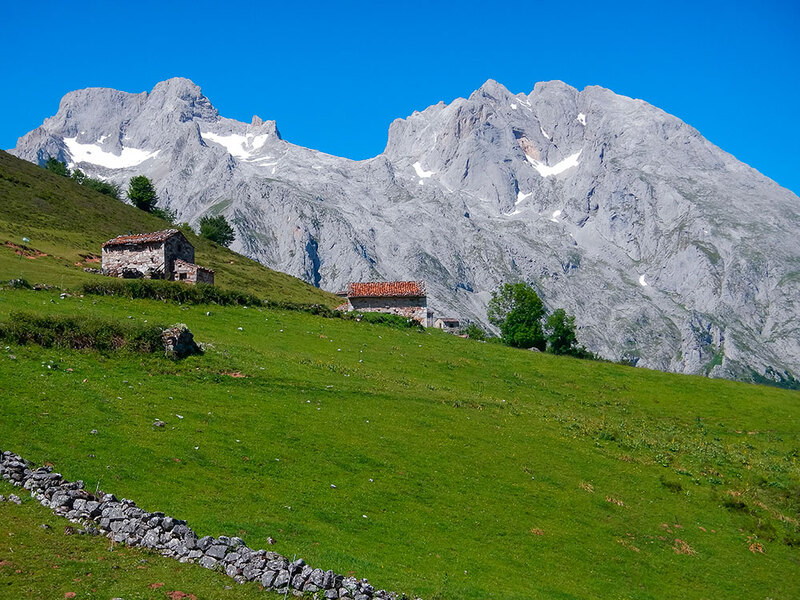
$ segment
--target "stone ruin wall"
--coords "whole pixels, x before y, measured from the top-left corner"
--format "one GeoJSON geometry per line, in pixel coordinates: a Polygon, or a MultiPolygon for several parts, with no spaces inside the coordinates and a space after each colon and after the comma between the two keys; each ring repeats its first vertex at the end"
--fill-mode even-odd
{"type": "Polygon", "coordinates": [[[102,274],[114,277],[124,277],[127,271],[131,274],[136,273],[141,277],[163,278],[165,258],[163,242],[145,244],[112,246],[102,249],[102,274]]]}
{"type": "Polygon", "coordinates": [[[312,595],[320,600],[405,600],[406,596],[376,589],[365,579],[357,579],[307,565],[303,559],[291,560],[275,552],[249,549],[239,537],[199,537],[185,521],[170,517],[161,512],[148,512],[136,506],[133,501],[125,499],[118,500],[114,495],[100,491],[93,493],[86,491],[82,481],[69,482],[49,467],[35,467],[16,453],[0,451],[0,478],[30,491],[32,497],[55,513],[83,526],[82,533],[104,535],[117,543],[148,548],[180,561],[196,563],[208,569],[221,571],[239,583],[260,582],[266,589],[296,596],[312,595]]]}

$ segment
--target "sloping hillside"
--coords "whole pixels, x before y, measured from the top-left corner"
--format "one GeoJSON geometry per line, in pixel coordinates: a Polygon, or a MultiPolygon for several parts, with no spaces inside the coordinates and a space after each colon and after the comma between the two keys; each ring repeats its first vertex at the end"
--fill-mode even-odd
{"type": "MultiPolygon", "coordinates": [[[[461,339],[434,330],[421,332],[265,308],[189,305],[114,297],[0,288],[0,324],[15,311],[165,324],[187,323],[206,352],[177,362],[158,355],[68,350],[4,342],[0,347],[0,446],[41,464],[50,463],[64,476],[136,501],[140,507],[187,520],[199,535],[240,535],[252,548],[268,547],[326,569],[367,578],[377,586],[433,599],[628,598],[800,598],[800,580],[792,576],[800,560],[800,396],[798,392],[553,356],[461,339]]],[[[0,280],[18,277],[67,288],[91,276],[75,265],[83,251],[130,227],[156,229],[164,225],[131,208],[88,193],[74,184],[2,154],[0,232],[10,240],[30,237],[29,249],[6,247],[0,253],[0,280]]],[[[90,588],[77,581],[74,562],[44,563],[35,557],[74,551],[59,538],[38,536],[30,542],[40,552],[0,550],[0,585],[20,598],[56,597],[90,588]]],[[[281,300],[326,299],[316,290],[198,240],[198,259],[251,290],[281,300]]],[[[197,566],[175,564],[175,585],[202,598],[217,583],[197,566]]],[[[163,597],[163,591],[141,591],[142,577],[132,576],[97,588],[119,597],[163,597]]],[[[108,573],[91,552],[80,559],[87,572],[108,573]]],[[[133,570],[133,559],[126,554],[117,565],[133,570]]],[[[26,523],[33,507],[22,507],[26,523]]]]}
{"type": "Polygon", "coordinates": [[[108,297],[60,297],[56,291],[0,291],[0,322],[13,310],[186,323],[208,347],[206,354],[176,363],[163,358],[13,346],[1,351],[0,446],[40,463],[51,462],[65,476],[137,501],[141,507],[188,519],[199,535],[240,535],[255,549],[275,538],[274,550],[326,568],[367,578],[378,587],[413,593],[428,599],[628,597],[632,598],[797,597],[800,581],[784,575],[796,569],[800,544],[799,393],[790,391],[551,356],[459,339],[436,331],[422,333],[260,308],[192,306],[108,297]]]}
{"type": "MultiPolygon", "coordinates": [[[[70,179],[54,174],[0,150],[0,245],[0,270],[7,278],[26,274],[33,281],[39,281],[46,277],[60,285],[71,285],[94,276],[83,272],[84,267],[99,268],[98,258],[101,244],[111,238],[125,233],[161,230],[171,226],[164,221],[128,205],[81,186],[70,179]],[[23,242],[22,237],[28,238],[31,242],[23,242]]],[[[190,233],[186,233],[196,250],[197,263],[214,268],[218,285],[256,294],[264,298],[289,302],[316,303],[334,306],[340,302],[336,296],[313,287],[292,276],[269,269],[254,261],[190,233]]]]}

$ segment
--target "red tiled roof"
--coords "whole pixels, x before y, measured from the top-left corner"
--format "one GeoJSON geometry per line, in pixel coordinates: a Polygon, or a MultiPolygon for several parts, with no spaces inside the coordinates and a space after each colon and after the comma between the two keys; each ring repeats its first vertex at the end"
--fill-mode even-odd
{"type": "Polygon", "coordinates": [[[395,281],[393,282],[371,282],[349,283],[347,287],[347,295],[349,298],[358,297],[424,297],[426,294],[424,282],[418,281],[395,281]]]}
{"type": "Polygon", "coordinates": [[[136,244],[162,242],[174,235],[180,232],[176,229],[169,229],[161,231],[119,236],[102,244],[103,248],[110,246],[130,244],[136,244]]]}

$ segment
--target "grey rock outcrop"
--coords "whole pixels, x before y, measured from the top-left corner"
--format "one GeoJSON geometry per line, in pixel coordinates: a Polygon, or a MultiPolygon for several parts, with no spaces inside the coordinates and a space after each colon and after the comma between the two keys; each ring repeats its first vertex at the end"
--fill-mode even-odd
{"type": "Polygon", "coordinates": [[[437,312],[483,322],[491,289],[508,280],[525,280],[535,285],[549,308],[564,307],[576,315],[581,342],[604,357],[662,370],[790,384],[800,376],[800,246],[796,233],[800,224],[800,198],[705,140],[694,128],[650,105],[595,86],[579,91],[559,81],[538,83],[530,94],[514,94],[491,79],[468,98],[437,104],[391,124],[386,151],[371,160],[350,161],[282,141],[274,122],[255,118],[248,124],[221,117],[196,85],[182,78],[159,83],[150,93],[129,94],[103,88],[67,93],[56,115],[19,140],[14,155],[41,163],[51,154],[93,175],[125,185],[134,173],[151,176],[165,205],[193,224],[206,214],[225,214],[238,230],[233,249],[329,290],[341,289],[348,281],[381,279],[426,280],[430,304],[437,312]]]}

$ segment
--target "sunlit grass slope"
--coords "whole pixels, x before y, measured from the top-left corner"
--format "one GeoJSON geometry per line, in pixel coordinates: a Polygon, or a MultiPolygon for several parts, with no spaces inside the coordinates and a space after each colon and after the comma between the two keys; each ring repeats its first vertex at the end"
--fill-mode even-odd
{"type": "Polygon", "coordinates": [[[0,503],[0,584],[0,597],[11,600],[39,598],[46,600],[67,598],[107,600],[111,598],[123,598],[127,600],[145,600],[171,598],[233,600],[254,599],[271,600],[280,596],[266,594],[254,586],[237,586],[221,573],[213,573],[195,565],[178,564],[173,560],[142,549],[128,549],[102,537],[92,537],[67,533],[66,527],[80,528],[57,516],[3,480],[0,484],[0,495],[19,494],[24,504],[0,503]]]}
{"type": "Polygon", "coordinates": [[[176,363],[162,357],[0,346],[0,445],[38,462],[51,461],[63,475],[135,500],[142,506],[188,520],[200,534],[241,535],[251,547],[266,547],[268,535],[276,539],[276,551],[305,558],[311,564],[369,578],[377,586],[417,594],[427,599],[632,598],[799,598],[800,519],[800,393],[558,357],[465,340],[432,331],[423,333],[318,317],[304,313],[239,307],[191,306],[107,297],[60,297],[56,291],[0,291],[0,321],[16,310],[188,324],[207,352],[176,363]]]}
{"type": "MultiPolygon", "coordinates": [[[[122,234],[154,231],[172,227],[169,223],[128,205],[83,187],[67,178],[56,175],[0,150],[0,276],[15,277],[25,274],[35,283],[46,279],[58,285],[73,285],[96,276],[83,272],[84,267],[99,268],[99,257],[102,242],[122,234]],[[28,238],[31,242],[23,242],[22,237],[28,238]]],[[[263,298],[287,302],[316,303],[334,306],[340,302],[335,295],[324,292],[286,274],[270,270],[256,262],[190,233],[188,237],[196,249],[196,262],[215,269],[217,285],[257,294],[263,298]]]]}

